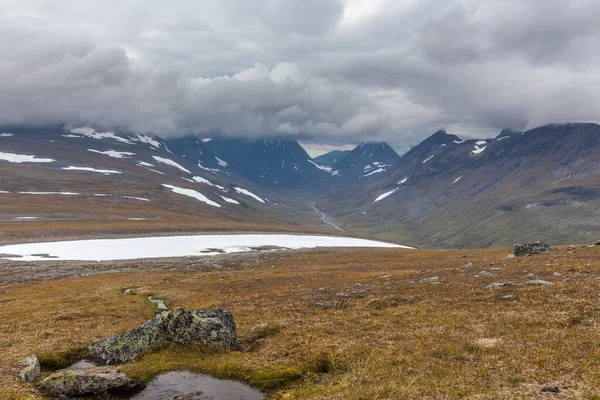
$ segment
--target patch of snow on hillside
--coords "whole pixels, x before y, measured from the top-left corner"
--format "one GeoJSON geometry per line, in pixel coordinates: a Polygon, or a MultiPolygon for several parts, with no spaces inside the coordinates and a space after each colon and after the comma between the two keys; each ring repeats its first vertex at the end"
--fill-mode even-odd
{"type": "Polygon", "coordinates": [[[158,148],[160,147],[160,142],[159,142],[151,136],[149,135],[141,135],[137,134],[134,140],[144,143],[148,144],[153,147],[158,148]]]}
{"type": "Polygon", "coordinates": [[[116,140],[123,143],[130,144],[135,144],[131,141],[122,137],[118,136],[111,132],[96,132],[95,129],[88,127],[82,127],[76,128],[69,131],[74,134],[78,134],[83,136],[92,138],[97,139],[111,139],[116,140]]]}
{"type": "Polygon", "coordinates": [[[375,199],[375,203],[376,202],[380,201],[388,197],[394,193],[398,190],[400,189],[398,188],[396,188],[394,189],[382,194],[375,199]]]}
{"type": "Polygon", "coordinates": [[[68,166],[70,167],[65,167],[61,168],[64,170],[71,171],[77,171],[90,172],[99,173],[107,175],[114,174],[122,174],[122,172],[114,170],[109,170],[97,169],[89,167],[84,167],[68,166]]]}
{"type": "Polygon", "coordinates": [[[212,182],[202,177],[198,176],[193,176],[192,178],[192,182],[194,182],[206,184],[210,186],[216,187],[222,190],[224,190],[226,189],[222,186],[215,184],[212,182]]]}
{"type": "Polygon", "coordinates": [[[433,155],[432,155],[426,159],[421,163],[424,164],[429,161],[435,156],[433,155]]]}
{"type": "Polygon", "coordinates": [[[262,203],[265,203],[265,201],[261,198],[248,190],[243,188],[238,187],[234,187],[234,190],[239,193],[253,198],[262,203]]]}
{"type": "Polygon", "coordinates": [[[141,161],[136,165],[143,167],[154,167],[154,165],[150,163],[142,161],[141,161]]]}
{"type": "Polygon", "coordinates": [[[470,153],[475,154],[479,154],[483,152],[486,148],[487,146],[487,142],[485,141],[477,141],[473,151],[470,153]]]}
{"type": "Polygon", "coordinates": [[[463,176],[459,176],[459,177],[455,179],[452,183],[453,184],[457,183],[462,177],[463,176]]]}
{"type": "Polygon", "coordinates": [[[8,194],[12,193],[10,191],[0,190],[0,194],[8,194]]]}
{"type": "Polygon", "coordinates": [[[216,173],[218,173],[222,171],[219,169],[212,168],[206,167],[201,164],[201,162],[198,162],[198,167],[204,170],[216,173]]]}
{"type": "Polygon", "coordinates": [[[500,141],[504,139],[510,138],[510,136],[505,136],[503,137],[497,138],[496,141],[500,141]]]}
{"type": "Polygon", "coordinates": [[[0,137],[11,137],[15,135],[12,133],[0,133],[0,137]]]}
{"type": "Polygon", "coordinates": [[[229,203],[235,204],[239,205],[240,203],[236,200],[223,196],[220,196],[223,200],[229,203]]]}
{"type": "Polygon", "coordinates": [[[183,195],[194,198],[207,204],[216,207],[221,207],[221,205],[209,199],[205,196],[196,190],[178,187],[172,185],[165,184],[161,185],[170,189],[175,193],[183,195]]]}
{"type": "Polygon", "coordinates": [[[46,192],[38,191],[21,191],[20,194],[37,195],[60,195],[75,196],[79,196],[80,194],[81,193],[69,192],[54,192],[50,191],[46,192]]]}
{"type": "Polygon", "coordinates": [[[405,178],[397,183],[400,184],[398,185],[406,183],[408,179],[408,177],[405,178]]]}
{"type": "Polygon", "coordinates": [[[141,201],[150,202],[151,200],[146,198],[131,196],[119,196],[126,199],[138,200],[141,201]]]}
{"type": "Polygon", "coordinates": [[[312,164],[317,168],[324,171],[331,173],[332,169],[331,167],[327,166],[323,166],[314,162],[314,161],[307,159],[308,162],[312,164]]]}
{"type": "Polygon", "coordinates": [[[38,158],[32,155],[26,155],[9,153],[5,153],[0,151],[0,161],[5,161],[13,163],[51,163],[57,161],[49,158],[38,158]]]}
{"type": "Polygon", "coordinates": [[[125,260],[153,258],[197,256],[206,256],[224,253],[246,252],[265,246],[273,246],[290,249],[326,247],[387,248],[396,248],[413,249],[410,247],[371,240],[343,237],[308,235],[273,234],[229,234],[220,235],[172,236],[114,239],[81,240],[56,242],[34,243],[0,246],[0,254],[5,254],[3,258],[22,261],[65,260],[94,261],[125,260]]]}
{"type": "Polygon", "coordinates": [[[386,170],[382,168],[379,168],[375,170],[364,175],[363,176],[363,177],[367,177],[373,175],[377,173],[385,172],[386,170]]]}
{"type": "Polygon", "coordinates": [[[79,135],[65,134],[60,136],[63,136],[61,137],[70,138],[81,138],[81,136],[79,135]]]}
{"type": "Polygon", "coordinates": [[[161,163],[177,168],[189,174],[191,174],[191,172],[174,161],[169,159],[157,156],[152,156],[155,160],[161,163]]]}
{"type": "Polygon", "coordinates": [[[217,161],[218,165],[220,165],[222,167],[228,167],[228,163],[227,162],[223,160],[218,157],[215,156],[215,158],[217,161]]]}
{"type": "Polygon", "coordinates": [[[121,152],[113,150],[104,151],[100,151],[92,149],[87,149],[88,151],[100,154],[110,156],[108,157],[116,158],[120,159],[135,155],[135,153],[127,152],[121,152]]]}

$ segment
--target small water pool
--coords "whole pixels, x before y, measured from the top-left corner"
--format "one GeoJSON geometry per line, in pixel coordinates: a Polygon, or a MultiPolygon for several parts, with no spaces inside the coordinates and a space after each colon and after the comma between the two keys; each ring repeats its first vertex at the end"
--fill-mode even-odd
{"type": "Polygon", "coordinates": [[[214,378],[206,375],[185,371],[173,371],[158,376],[147,385],[144,390],[130,398],[133,400],[169,400],[180,397],[186,400],[264,400],[266,396],[259,391],[245,384],[235,381],[214,378]]]}

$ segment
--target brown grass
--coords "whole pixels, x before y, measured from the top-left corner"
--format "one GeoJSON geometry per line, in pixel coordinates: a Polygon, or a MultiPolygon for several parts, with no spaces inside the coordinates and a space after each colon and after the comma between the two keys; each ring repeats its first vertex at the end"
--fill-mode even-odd
{"type": "Polygon", "coordinates": [[[156,310],[146,299],[148,293],[165,300],[170,307],[208,308],[227,307],[235,314],[244,352],[227,352],[213,348],[164,346],[125,368],[130,375],[146,380],[163,371],[182,367],[245,380],[268,391],[272,399],[531,399],[598,399],[600,379],[600,335],[599,330],[600,248],[585,248],[571,254],[563,249],[544,255],[506,260],[507,249],[472,250],[469,258],[459,258],[464,251],[336,250],[265,254],[257,261],[229,265],[226,270],[211,272],[148,272],[111,274],[0,286],[0,399],[40,398],[30,385],[21,385],[15,377],[15,363],[33,352],[42,356],[48,366],[59,364],[91,341],[128,330],[152,317],[156,310]],[[529,272],[556,283],[548,288],[526,284],[529,272]],[[487,284],[511,280],[519,285],[487,290],[487,284]],[[560,394],[541,393],[543,386],[559,386],[560,394]],[[335,308],[316,308],[315,302],[335,304],[335,308]],[[123,295],[124,288],[135,288],[135,295],[123,295]],[[493,276],[475,277],[482,270],[492,272],[493,276]],[[425,280],[437,276],[441,284],[425,280]],[[258,323],[268,324],[253,330],[258,323]],[[462,267],[470,261],[474,267],[462,267]]]}

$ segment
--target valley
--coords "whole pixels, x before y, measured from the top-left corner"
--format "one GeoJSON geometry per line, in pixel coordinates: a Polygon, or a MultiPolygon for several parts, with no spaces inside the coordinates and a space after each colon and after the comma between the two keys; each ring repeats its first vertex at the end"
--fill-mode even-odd
{"type": "Polygon", "coordinates": [[[0,179],[0,218],[8,223],[0,241],[7,240],[21,224],[51,231],[60,223],[70,230],[87,225],[106,234],[115,226],[115,233],[128,232],[187,229],[191,232],[218,229],[262,230],[340,232],[426,248],[445,247],[478,247],[511,245],[513,241],[532,241],[541,237],[553,243],[576,243],[594,240],[599,230],[597,188],[600,127],[596,124],[554,124],[522,132],[504,130],[495,138],[466,140],[443,131],[437,132],[401,156],[384,143],[363,143],[350,152],[332,153],[332,165],[322,165],[311,158],[297,142],[290,140],[260,139],[217,139],[206,142],[191,136],[165,140],[153,135],[136,135],[99,132],[91,128],[3,128],[11,133],[0,138],[2,175],[0,179]]]}

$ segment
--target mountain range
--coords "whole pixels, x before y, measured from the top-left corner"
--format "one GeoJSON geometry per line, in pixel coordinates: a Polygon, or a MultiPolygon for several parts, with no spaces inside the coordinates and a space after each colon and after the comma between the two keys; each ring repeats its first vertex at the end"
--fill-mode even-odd
{"type": "Polygon", "coordinates": [[[542,239],[557,243],[588,242],[600,236],[600,125],[579,123],[547,125],[523,132],[504,130],[494,139],[465,139],[439,130],[400,157],[387,143],[362,143],[350,152],[336,151],[313,159],[296,141],[285,139],[257,139],[233,138],[205,141],[192,136],[164,139],[155,135],[107,132],[87,127],[67,128],[61,126],[36,128],[4,127],[0,131],[0,219],[13,226],[10,235],[33,220],[45,221],[45,228],[68,221],[79,221],[93,227],[116,222],[125,226],[165,228],[173,221],[193,221],[193,229],[237,229],[344,230],[347,234],[369,236],[424,247],[471,247],[509,245],[514,242],[542,239]]]}

